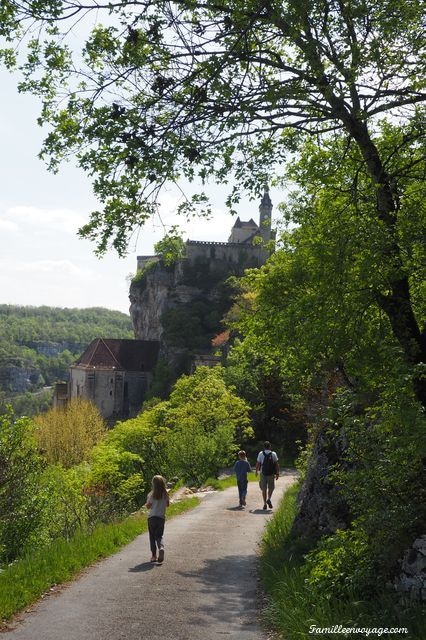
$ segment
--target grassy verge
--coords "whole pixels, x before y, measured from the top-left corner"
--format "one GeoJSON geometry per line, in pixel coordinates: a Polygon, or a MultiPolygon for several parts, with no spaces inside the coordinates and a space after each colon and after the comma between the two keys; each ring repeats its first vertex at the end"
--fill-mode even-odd
{"type": "MultiPolygon", "coordinates": [[[[60,584],[73,578],[78,572],[102,558],[109,556],[147,530],[147,514],[137,514],[117,523],[99,525],[91,532],[79,532],[69,541],[58,539],[48,547],[37,551],[15,562],[0,573],[0,620],[4,621],[36,600],[45,592],[54,585],[60,584]]],[[[197,505],[199,500],[194,497],[172,504],[168,510],[168,518],[175,516],[197,505]]]]}
{"type": "MultiPolygon", "coordinates": [[[[231,476],[219,479],[211,478],[207,479],[203,486],[210,486],[217,490],[222,490],[226,489],[230,487],[237,487],[236,479],[235,475],[231,475],[231,476]]],[[[248,478],[249,482],[259,481],[256,477],[254,472],[248,474],[248,478]]]]}
{"type": "MultiPolygon", "coordinates": [[[[363,600],[361,595],[348,592],[346,598],[332,599],[320,594],[312,592],[304,580],[300,569],[303,563],[303,556],[307,549],[307,544],[292,536],[291,527],[296,511],[296,497],[299,485],[294,485],[286,493],[277,512],[266,528],[262,544],[261,565],[261,574],[267,597],[267,603],[264,613],[264,623],[273,628],[284,640],[298,640],[318,637],[322,640],[338,640],[349,636],[338,632],[326,632],[319,634],[311,629],[331,629],[339,625],[347,628],[376,629],[376,633],[370,632],[370,638],[425,640],[424,631],[425,627],[424,608],[403,609],[396,601],[392,594],[379,596],[374,600],[363,600]],[[409,633],[386,633],[379,630],[392,627],[407,628],[409,633]]],[[[355,633],[349,630],[350,637],[358,638],[367,637],[366,633],[355,633]]]]}

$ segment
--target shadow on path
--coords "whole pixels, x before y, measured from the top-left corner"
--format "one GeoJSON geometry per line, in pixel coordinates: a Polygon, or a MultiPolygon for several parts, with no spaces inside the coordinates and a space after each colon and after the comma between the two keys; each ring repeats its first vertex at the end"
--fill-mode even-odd
{"type": "Polygon", "coordinates": [[[273,513],[273,510],[269,509],[267,510],[263,510],[262,508],[259,508],[255,509],[251,509],[250,508],[249,513],[257,515],[262,515],[266,516],[269,514],[273,513]]]}
{"type": "Polygon", "coordinates": [[[136,573],[145,572],[154,569],[157,565],[158,567],[157,563],[151,562],[144,562],[146,563],[142,563],[130,568],[129,569],[128,571],[132,573],[136,573]]]}
{"type": "Polygon", "coordinates": [[[250,625],[256,626],[257,622],[256,613],[253,607],[257,592],[256,566],[257,560],[256,553],[244,556],[231,555],[218,559],[207,559],[202,568],[198,569],[177,572],[180,576],[191,579],[191,582],[199,584],[198,591],[201,597],[197,603],[197,610],[198,616],[188,615],[187,621],[189,625],[199,625],[208,626],[218,621],[222,624],[237,626],[243,625],[248,632],[250,625]]]}

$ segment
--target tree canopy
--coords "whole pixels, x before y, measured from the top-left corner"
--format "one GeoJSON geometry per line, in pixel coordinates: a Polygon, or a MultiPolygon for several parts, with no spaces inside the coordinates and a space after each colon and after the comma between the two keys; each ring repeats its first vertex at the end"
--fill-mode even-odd
{"type": "MultiPolygon", "coordinates": [[[[102,252],[110,239],[119,251],[125,251],[127,234],[151,214],[159,191],[166,182],[184,177],[227,181],[233,171],[237,184],[230,201],[238,199],[240,188],[261,189],[273,166],[284,159],[303,133],[328,136],[340,132],[356,142],[377,192],[377,215],[391,226],[397,206],[398,187],[374,141],[381,116],[412,123],[401,146],[408,147],[424,133],[420,108],[426,98],[422,28],[423,9],[420,0],[409,0],[403,4],[390,0],[348,2],[341,0],[203,2],[150,0],[113,2],[54,0],[45,3],[10,1],[3,3],[3,32],[13,38],[18,28],[27,29],[28,61],[22,65],[27,77],[20,89],[37,92],[44,100],[40,123],[52,125],[43,152],[55,169],[57,162],[75,152],[81,166],[94,176],[95,191],[104,205],[104,212],[96,212],[82,233],[98,240],[102,252]],[[100,18],[78,52],[71,50],[71,35],[100,18]]],[[[6,48],[3,57],[11,64],[12,54],[6,48]]]]}
{"type": "MultiPolygon", "coordinates": [[[[356,204],[366,197],[368,213],[382,239],[377,247],[388,263],[386,282],[372,291],[376,304],[386,314],[408,362],[415,366],[426,361],[425,347],[411,301],[410,274],[401,251],[398,221],[405,211],[407,176],[416,176],[419,190],[424,176],[424,103],[426,99],[423,3],[417,0],[401,3],[394,0],[263,0],[223,2],[180,0],[173,3],[155,0],[109,2],[56,0],[44,3],[11,1],[3,3],[2,31],[8,38],[25,28],[28,58],[22,65],[25,77],[20,89],[38,93],[44,101],[39,123],[51,126],[42,151],[54,171],[61,160],[74,153],[80,165],[94,178],[94,189],[104,209],[92,213],[91,221],[80,230],[82,235],[98,242],[98,252],[104,252],[110,243],[121,253],[125,252],[129,234],[156,210],[158,195],[166,183],[183,179],[232,183],[227,203],[231,208],[244,190],[258,194],[271,173],[296,154],[307,136],[322,143],[338,139],[356,152],[350,187],[352,201],[356,204]],[[74,31],[103,14],[104,23],[96,22],[79,52],[70,50],[74,31]],[[398,131],[387,145],[379,144],[391,123],[398,131]]],[[[206,195],[202,190],[181,206],[186,211],[199,204],[207,211],[206,195]]],[[[425,403],[425,380],[420,373],[415,382],[416,395],[425,403]]],[[[5,49],[2,57],[12,66],[13,53],[5,49]]],[[[368,236],[363,242],[370,252],[374,246],[368,236]]]]}

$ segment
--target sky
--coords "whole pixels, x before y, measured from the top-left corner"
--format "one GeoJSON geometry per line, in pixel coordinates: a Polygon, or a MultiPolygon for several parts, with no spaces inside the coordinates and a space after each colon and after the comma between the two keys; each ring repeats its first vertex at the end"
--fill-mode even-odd
{"type": "MultiPolygon", "coordinates": [[[[0,304],[65,307],[104,307],[128,313],[129,277],[136,272],[136,256],[153,254],[153,245],[164,236],[164,228],[159,219],[148,222],[130,243],[127,256],[121,260],[112,248],[104,258],[97,258],[94,253],[95,244],[77,237],[78,228],[89,221],[89,212],[98,208],[98,204],[92,193],[90,179],[83,171],[68,163],[55,175],[48,172],[45,164],[37,157],[45,132],[35,123],[41,109],[38,100],[32,96],[19,94],[16,87],[18,78],[0,69],[2,96],[0,103],[0,234],[0,304]]],[[[227,241],[234,219],[225,210],[226,191],[212,187],[211,194],[215,217],[209,221],[197,219],[188,224],[175,213],[180,196],[171,189],[163,195],[161,205],[161,219],[166,226],[179,225],[185,239],[227,241]]],[[[239,207],[241,219],[253,219],[258,222],[258,202],[242,200],[239,207]]],[[[277,205],[278,197],[271,191],[272,202],[277,205]]]]}

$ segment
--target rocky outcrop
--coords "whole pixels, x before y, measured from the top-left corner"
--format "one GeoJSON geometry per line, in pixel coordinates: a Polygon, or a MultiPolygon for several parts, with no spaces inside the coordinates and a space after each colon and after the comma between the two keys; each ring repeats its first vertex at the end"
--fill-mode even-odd
{"type": "Polygon", "coordinates": [[[130,313],[136,338],[142,340],[156,340],[161,341],[163,333],[162,316],[167,309],[179,303],[179,283],[182,277],[182,269],[181,262],[179,261],[171,267],[164,267],[159,261],[132,281],[129,294],[130,306],[130,313]]]}
{"type": "Polygon", "coordinates": [[[152,263],[132,281],[129,294],[130,304],[130,312],[136,338],[142,340],[160,340],[162,354],[170,352],[170,349],[199,349],[200,337],[205,334],[205,344],[209,346],[211,337],[222,330],[220,322],[223,313],[230,305],[229,295],[222,284],[230,274],[227,270],[225,273],[210,272],[208,263],[191,264],[183,258],[168,268],[160,261],[152,263]],[[210,322],[210,326],[204,326],[207,314],[210,318],[216,314],[217,322],[210,322]],[[185,336],[185,329],[189,327],[191,321],[195,322],[192,334],[185,336]],[[176,318],[169,319],[174,310],[176,318]],[[179,322],[181,326],[181,335],[179,335],[179,322]]]}
{"type": "Polygon", "coordinates": [[[399,576],[395,579],[394,584],[395,589],[402,597],[406,601],[419,601],[426,602],[426,534],[415,540],[410,549],[405,552],[401,562],[401,570],[399,576]]]}
{"type": "Polygon", "coordinates": [[[0,390],[15,393],[21,393],[39,388],[43,383],[43,379],[39,371],[34,368],[22,366],[8,365],[0,366],[0,390]]]}
{"type": "Polygon", "coordinates": [[[59,342],[47,341],[31,341],[23,343],[28,347],[35,350],[39,355],[43,355],[49,357],[54,357],[67,350],[77,354],[84,350],[87,345],[80,343],[74,343],[66,341],[59,342]]]}
{"type": "Polygon", "coordinates": [[[336,464],[342,465],[347,444],[343,429],[332,430],[328,428],[317,436],[310,462],[305,479],[298,496],[299,511],[294,523],[294,531],[299,535],[317,538],[323,535],[332,534],[338,529],[346,529],[351,521],[349,508],[336,485],[330,478],[331,467],[336,464]]]}

